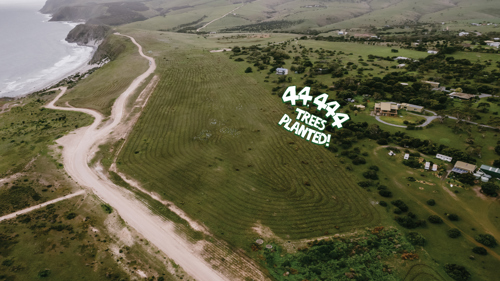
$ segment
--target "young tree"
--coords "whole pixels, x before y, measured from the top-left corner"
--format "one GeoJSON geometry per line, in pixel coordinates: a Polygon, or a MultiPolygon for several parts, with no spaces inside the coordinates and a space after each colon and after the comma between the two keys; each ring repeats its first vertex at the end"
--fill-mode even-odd
{"type": "Polygon", "coordinates": [[[497,191],[499,190],[499,187],[493,183],[487,182],[489,183],[483,183],[481,187],[481,192],[488,196],[495,197],[499,196],[498,195],[497,191]]]}
{"type": "Polygon", "coordinates": [[[245,73],[252,73],[253,71],[251,67],[248,67],[245,71],[245,73]]]}

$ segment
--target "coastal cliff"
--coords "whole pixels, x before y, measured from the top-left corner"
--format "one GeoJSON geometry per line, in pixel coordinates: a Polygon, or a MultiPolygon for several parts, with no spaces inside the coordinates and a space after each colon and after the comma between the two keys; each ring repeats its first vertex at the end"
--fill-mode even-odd
{"type": "Polygon", "coordinates": [[[97,42],[101,41],[107,37],[111,32],[111,28],[108,26],[100,25],[80,24],[70,31],[65,40],[70,43],[76,43],[80,45],[93,45],[97,42]]]}

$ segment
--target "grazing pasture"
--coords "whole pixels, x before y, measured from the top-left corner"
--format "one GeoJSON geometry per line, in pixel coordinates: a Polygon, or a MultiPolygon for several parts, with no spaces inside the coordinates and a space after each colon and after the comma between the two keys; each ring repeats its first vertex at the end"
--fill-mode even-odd
{"type": "Polygon", "coordinates": [[[327,234],[350,231],[355,228],[375,225],[380,222],[379,214],[362,189],[353,182],[335,156],[323,147],[311,144],[279,127],[277,123],[284,113],[294,114],[281,100],[262,87],[249,75],[243,74],[246,66],[233,63],[223,54],[191,49],[171,49],[169,45],[150,40],[142,43],[155,54],[161,79],[146,108],[131,134],[117,160],[118,168],[141,182],[145,188],[157,192],[209,227],[215,234],[234,245],[247,248],[249,243],[258,236],[256,229],[263,227],[268,228],[277,236],[286,239],[312,238],[327,234]]]}

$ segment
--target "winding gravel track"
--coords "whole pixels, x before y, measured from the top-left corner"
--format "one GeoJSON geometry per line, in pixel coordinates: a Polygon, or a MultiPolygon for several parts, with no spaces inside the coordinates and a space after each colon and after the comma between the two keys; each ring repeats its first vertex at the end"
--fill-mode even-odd
{"type": "Polygon", "coordinates": [[[178,264],[190,275],[197,280],[228,280],[213,269],[195,250],[195,246],[175,233],[175,225],[154,214],[131,193],[115,185],[107,178],[92,170],[88,165],[93,149],[106,140],[109,135],[119,124],[124,118],[124,114],[127,99],[149,75],[155,71],[156,67],[154,59],[143,54],[141,46],[130,36],[122,35],[131,39],[134,44],[138,46],[140,55],[148,60],[150,64],[149,69],[133,81],[126,91],[122,93],[113,106],[110,119],[100,126],[103,120],[102,115],[90,109],[57,107],[53,104],[66,92],[66,88],[50,103],[46,107],[52,109],[87,113],[95,118],[91,126],[78,129],[57,141],[63,148],[64,165],[67,172],[77,183],[92,190],[99,197],[114,208],[128,225],[134,228],[159,249],[178,264]]]}

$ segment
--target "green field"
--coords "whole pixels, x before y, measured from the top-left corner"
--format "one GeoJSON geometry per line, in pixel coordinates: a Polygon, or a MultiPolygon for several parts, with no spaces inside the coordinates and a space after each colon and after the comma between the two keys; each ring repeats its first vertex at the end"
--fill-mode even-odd
{"type": "Polygon", "coordinates": [[[383,121],[397,125],[407,125],[403,122],[406,121],[413,123],[417,123],[422,120],[426,120],[423,117],[409,113],[404,110],[400,110],[397,116],[395,117],[382,116],[380,117],[383,121]]]}
{"type": "Polygon", "coordinates": [[[118,158],[118,168],[140,181],[145,188],[157,192],[180,207],[190,215],[208,226],[214,234],[239,247],[246,247],[258,234],[251,228],[263,226],[270,228],[275,235],[284,239],[300,239],[320,236],[326,233],[336,233],[379,223],[379,215],[358,186],[351,181],[333,155],[322,147],[310,144],[278,127],[277,123],[284,113],[290,113],[289,109],[276,97],[259,85],[250,75],[244,76],[244,66],[232,63],[223,53],[213,54],[195,49],[183,50],[170,49],[157,41],[142,42],[157,55],[161,80],[148,105],[118,158]],[[168,55],[168,60],[161,57],[168,55]]]}
{"type": "Polygon", "coordinates": [[[119,49],[117,58],[97,70],[92,74],[79,82],[76,86],[67,92],[64,96],[59,99],[57,105],[62,106],[66,106],[66,102],[75,107],[80,107],[93,109],[98,111],[107,116],[111,114],[111,107],[115,100],[122,92],[126,90],[135,78],[147,70],[148,66],[147,62],[138,54],[137,47],[127,38],[115,35],[112,35],[110,39],[107,43],[115,49],[119,49]]]}

